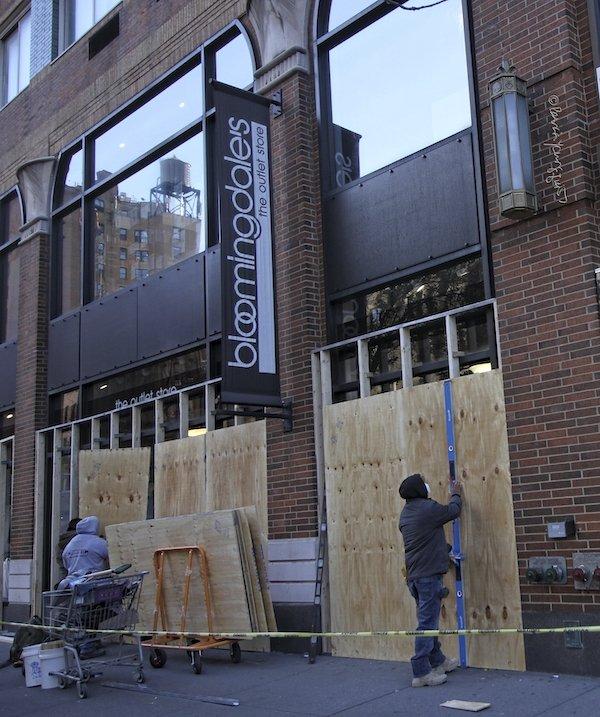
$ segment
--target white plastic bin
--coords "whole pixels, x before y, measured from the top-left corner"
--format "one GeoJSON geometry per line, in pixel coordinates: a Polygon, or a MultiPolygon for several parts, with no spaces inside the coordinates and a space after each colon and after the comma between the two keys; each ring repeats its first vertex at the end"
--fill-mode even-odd
{"type": "Polygon", "coordinates": [[[50,689],[58,687],[58,677],[48,674],[51,672],[64,671],[66,664],[64,647],[60,646],[52,649],[40,649],[41,676],[41,685],[42,689],[50,689]]]}
{"type": "Polygon", "coordinates": [[[41,646],[40,644],[24,647],[21,656],[23,661],[25,673],[26,686],[31,687],[40,686],[42,683],[42,677],[40,657],[39,655],[41,646]]]}

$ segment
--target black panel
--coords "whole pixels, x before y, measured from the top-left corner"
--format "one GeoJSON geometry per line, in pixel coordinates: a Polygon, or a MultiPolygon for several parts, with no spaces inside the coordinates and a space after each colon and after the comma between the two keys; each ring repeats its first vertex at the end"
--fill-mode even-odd
{"type": "Polygon", "coordinates": [[[79,380],[79,349],[80,327],[80,312],[73,314],[52,321],[49,327],[48,368],[48,387],[50,391],[75,382],[79,380]]]}
{"type": "Polygon", "coordinates": [[[17,347],[16,342],[0,344],[0,407],[7,407],[14,406],[15,402],[16,386],[16,375],[17,347]]]}
{"type": "Polygon", "coordinates": [[[81,311],[81,378],[85,380],[91,377],[128,365],[137,359],[137,288],[131,289],[103,299],[87,306],[81,311]]]}
{"type": "Polygon", "coordinates": [[[208,329],[207,333],[209,337],[221,332],[221,286],[220,263],[220,245],[217,245],[206,251],[206,287],[207,325],[208,329]]]}
{"type": "Polygon", "coordinates": [[[331,294],[398,271],[479,243],[476,192],[471,135],[469,130],[461,135],[354,184],[325,200],[325,241],[327,288],[331,294]]]}
{"type": "Polygon", "coordinates": [[[205,339],[204,256],[200,255],[180,263],[148,279],[138,289],[138,347],[140,360],[205,339]]]}

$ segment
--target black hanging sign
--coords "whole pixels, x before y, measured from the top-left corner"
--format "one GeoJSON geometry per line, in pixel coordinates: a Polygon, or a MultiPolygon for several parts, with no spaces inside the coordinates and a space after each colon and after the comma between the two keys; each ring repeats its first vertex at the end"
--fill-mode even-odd
{"type": "Polygon", "coordinates": [[[281,406],[276,346],[272,235],[272,211],[270,169],[269,100],[212,80],[214,96],[216,131],[215,164],[218,187],[219,225],[221,249],[222,337],[222,371],[221,400],[226,403],[263,406],[281,406]]]}

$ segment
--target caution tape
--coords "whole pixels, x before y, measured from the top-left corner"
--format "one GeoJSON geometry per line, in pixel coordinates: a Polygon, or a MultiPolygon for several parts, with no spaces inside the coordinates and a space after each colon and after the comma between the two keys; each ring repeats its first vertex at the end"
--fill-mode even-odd
{"type": "Polygon", "coordinates": [[[314,637],[329,638],[342,638],[355,637],[359,638],[378,637],[420,637],[510,635],[520,634],[529,635],[560,634],[572,632],[600,633],[600,625],[574,626],[547,628],[507,628],[485,629],[424,630],[334,631],[312,632],[271,631],[259,632],[195,632],[143,630],[121,630],[99,629],[88,630],[79,627],[53,626],[4,621],[0,621],[0,625],[15,627],[29,627],[54,632],[74,632],[79,634],[89,632],[98,635],[137,635],[145,637],[174,637],[189,638],[210,637],[231,640],[244,640],[258,638],[296,638],[309,639],[314,637]]]}

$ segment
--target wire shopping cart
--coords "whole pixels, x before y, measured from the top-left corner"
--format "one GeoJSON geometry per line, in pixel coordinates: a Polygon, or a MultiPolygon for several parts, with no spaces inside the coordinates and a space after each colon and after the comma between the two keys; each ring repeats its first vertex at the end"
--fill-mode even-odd
{"type": "Polygon", "coordinates": [[[83,700],[87,695],[86,683],[92,678],[101,675],[97,668],[110,666],[133,667],[137,683],[144,683],[143,660],[140,636],[132,633],[137,624],[139,599],[145,572],[126,576],[119,574],[132,566],[128,565],[78,578],[69,589],[43,592],[43,607],[44,623],[51,638],[64,640],[66,668],[52,674],[58,677],[59,687],[64,688],[73,683],[77,685],[79,697],[83,700]],[[118,630],[119,634],[104,634],[105,630],[118,630]]]}

